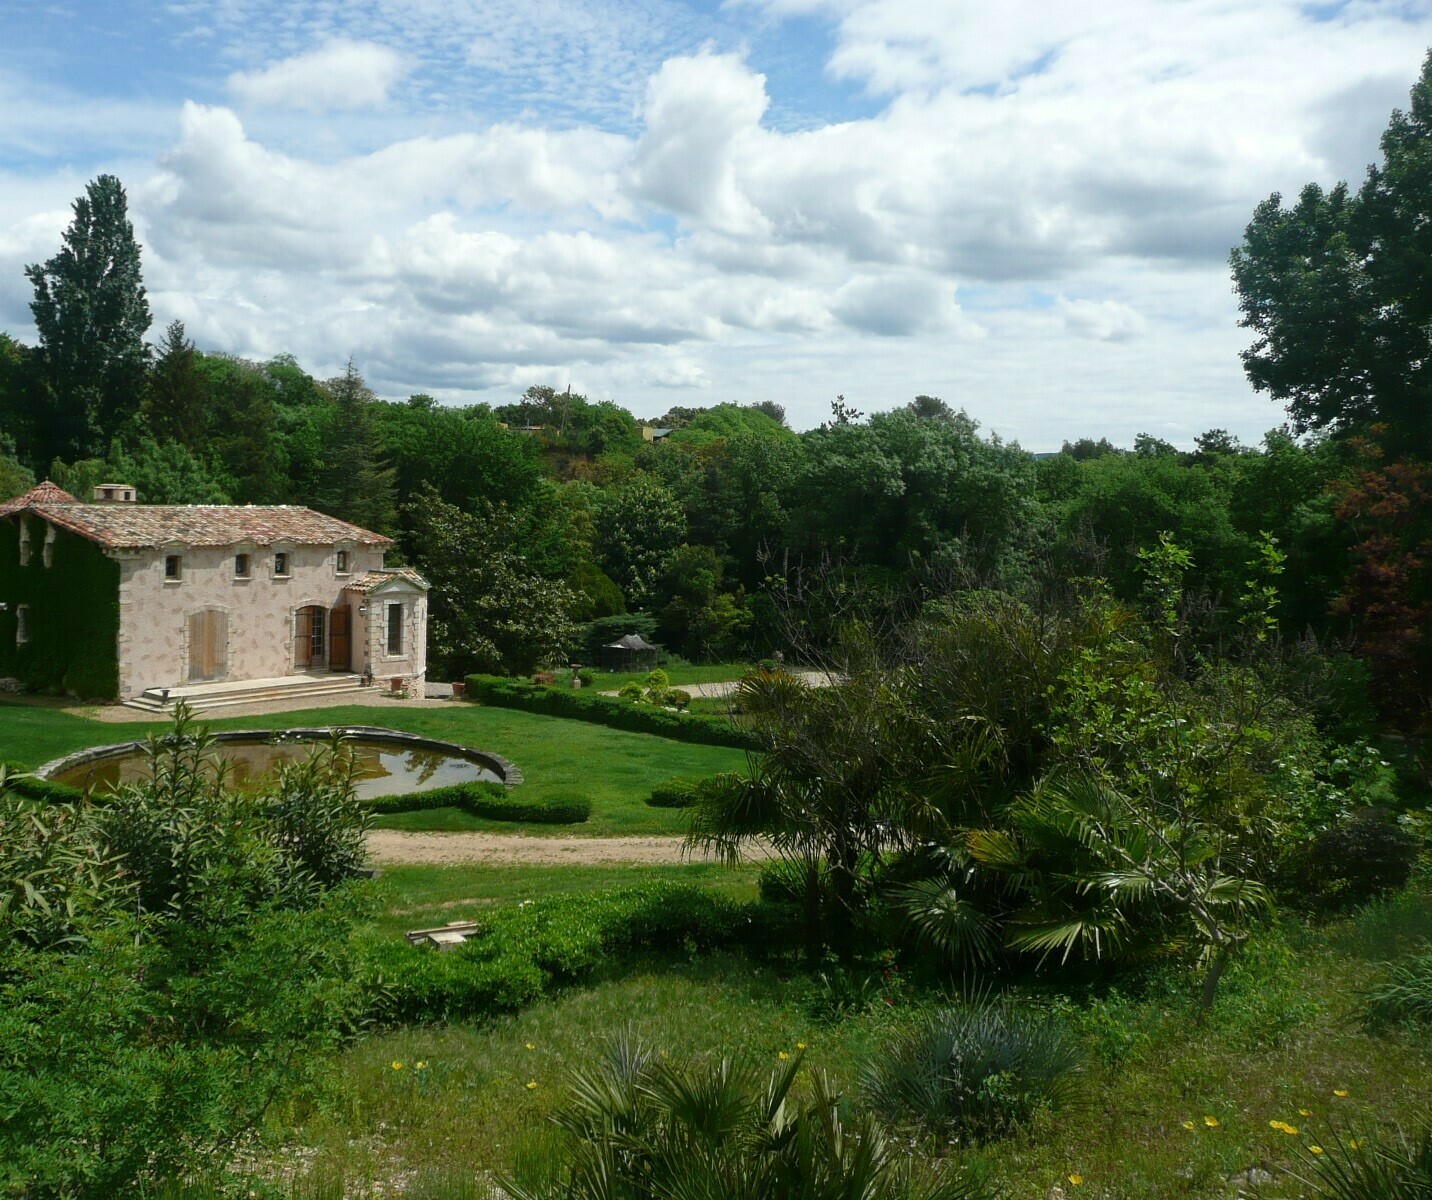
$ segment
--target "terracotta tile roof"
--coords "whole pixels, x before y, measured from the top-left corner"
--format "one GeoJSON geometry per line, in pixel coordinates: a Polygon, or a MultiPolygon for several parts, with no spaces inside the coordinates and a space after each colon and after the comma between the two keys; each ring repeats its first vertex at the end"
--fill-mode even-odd
{"type": "Polygon", "coordinates": [[[426,579],[413,568],[397,567],[366,572],[355,576],[345,585],[345,589],[363,594],[369,594],[386,583],[396,580],[405,580],[427,591],[430,585],[426,579]]]}
{"type": "Polygon", "coordinates": [[[262,546],[287,541],[299,545],[326,545],[346,541],[375,546],[390,546],[392,539],[304,507],[290,506],[192,506],[119,503],[84,504],[76,503],[37,503],[24,506],[43,519],[111,549],[155,548],[172,542],[192,546],[224,546],[247,542],[262,546]]]}
{"type": "Polygon", "coordinates": [[[4,516],[38,504],[75,504],[80,502],[76,498],[49,480],[45,480],[24,494],[0,504],[0,516],[4,516]]]}

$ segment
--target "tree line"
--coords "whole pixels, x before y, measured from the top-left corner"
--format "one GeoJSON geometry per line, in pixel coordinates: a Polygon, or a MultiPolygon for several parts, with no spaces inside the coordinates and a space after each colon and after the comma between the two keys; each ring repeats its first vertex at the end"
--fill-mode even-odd
{"type": "MultiPolygon", "coordinates": [[[[692,658],[764,655],[785,647],[777,610],[832,561],[861,596],[892,598],[945,579],[1018,593],[1051,573],[1105,579],[1116,598],[1137,597],[1141,555],[1165,533],[1191,554],[1186,592],[1222,610],[1245,587],[1246,565],[1270,536],[1284,557],[1277,625],[1287,641],[1310,638],[1355,649],[1387,716],[1411,731],[1429,723],[1432,525],[1426,500],[1432,481],[1431,287],[1422,268],[1432,250],[1432,59],[1404,112],[1395,112],[1362,188],[1307,186],[1291,208],[1276,194],[1258,208],[1231,263],[1246,326],[1256,339],[1243,358],[1251,383],[1288,407],[1288,421],[1251,447],[1215,428],[1186,452],[1145,434],[1126,449],[1085,437],[1043,457],[982,433],[969,415],[930,395],[867,417],[839,397],[818,429],[792,432],[779,402],[677,408],[640,420],[616,403],[536,386],[504,405],[443,406],[424,394],[389,402],[374,396],[354,363],[334,379],[316,379],[287,354],[260,363],[197,348],[177,320],[152,347],[143,341],[152,323],[122,184],[106,175],[89,184],[56,256],[29,268],[38,345],[0,336],[0,488],[12,495],[43,474],[80,495],[103,475],[135,484],[148,503],[302,503],[397,537],[400,554],[435,581],[432,634],[437,669],[526,672],[541,662],[590,657],[595,638],[635,629],[692,658]]],[[[842,605],[805,613],[807,635],[834,639],[842,605]]]]}

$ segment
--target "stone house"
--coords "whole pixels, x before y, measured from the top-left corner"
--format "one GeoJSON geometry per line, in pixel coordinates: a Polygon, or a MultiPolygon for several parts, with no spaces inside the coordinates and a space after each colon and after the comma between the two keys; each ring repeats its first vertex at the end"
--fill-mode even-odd
{"type": "Polygon", "coordinates": [[[383,566],[391,539],[303,507],[144,505],[126,484],[101,485],[93,503],[82,503],[48,481],[0,507],[0,674],[36,688],[60,690],[89,698],[168,703],[172,694],[242,697],[260,690],[296,686],[327,692],[372,681],[421,687],[426,669],[427,583],[415,570],[383,566]]]}

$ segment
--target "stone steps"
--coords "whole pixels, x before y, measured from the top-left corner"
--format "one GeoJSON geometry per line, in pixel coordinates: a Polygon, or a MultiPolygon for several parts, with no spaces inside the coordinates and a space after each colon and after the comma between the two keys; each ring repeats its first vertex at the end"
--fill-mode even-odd
{"type": "Polygon", "coordinates": [[[152,688],[124,702],[125,707],[153,714],[172,715],[177,703],[183,699],[194,712],[207,712],[256,703],[302,700],[318,697],[342,696],[362,689],[361,677],[355,674],[332,674],[218,683],[210,685],[196,685],[167,689],[152,688]]]}

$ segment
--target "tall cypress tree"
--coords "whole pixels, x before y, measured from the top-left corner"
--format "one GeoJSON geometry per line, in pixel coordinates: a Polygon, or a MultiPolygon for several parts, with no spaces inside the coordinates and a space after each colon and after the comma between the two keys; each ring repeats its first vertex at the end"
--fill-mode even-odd
{"type": "Polygon", "coordinates": [[[36,291],[31,306],[39,336],[49,394],[46,432],[56,443],[47,452],[68,457],[100,453],[140,405],[148,352],[142,340],[152,320],[140,272],[140,254],[128,216],[125,190],[116,176],[100,175],[73,204],[74,219],[66,231],[60,251],[43,264],[31,264],[25,270],[36,291]]]}

